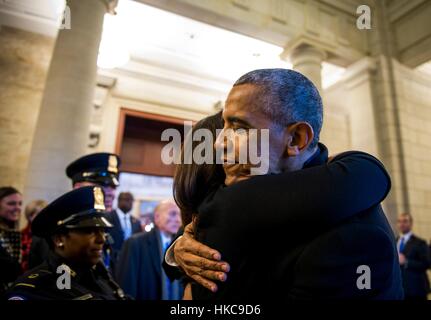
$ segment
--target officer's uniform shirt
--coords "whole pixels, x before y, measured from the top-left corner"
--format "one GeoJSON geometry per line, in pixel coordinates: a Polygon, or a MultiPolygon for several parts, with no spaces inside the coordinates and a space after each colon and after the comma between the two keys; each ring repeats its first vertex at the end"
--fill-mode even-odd
{"type": "Polygon", "coordinates": [[[5,297],[9,300],[125,300],[124,293],[112,279],[110,275],[100,263],[94,267],[75,269],[71,268],[62,257],[50,251],[48,259],[41,265],[29,271],[19,278],[7,293],[5,297]],[[70,288],[65,287],[68,283],[63,279],[66,274],[64,264],[70,269],[70,288]]]}

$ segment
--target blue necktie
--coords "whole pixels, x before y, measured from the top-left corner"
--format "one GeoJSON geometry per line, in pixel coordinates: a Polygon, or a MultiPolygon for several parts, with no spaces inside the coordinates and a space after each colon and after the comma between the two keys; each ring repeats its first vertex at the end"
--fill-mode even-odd
{"type": "MultiPolygon", "coordinates": [[[[165,281],[166,299],[169,300],[173,300],[173,292],[172,283],[163,271],[165,281]]],[[[170,244],[170,241],[168,241],[164,243],[163,250],[163,256],[164,256],[170,244]]]]}
{"type": "Polygon", "coordinates": [[[401,237],[399,247],[399,252],[402,253],[403,253],[405,245],[405,241],[404,237],[401,237]]]}
{"type": "Polygon", "coordinates": [[[124,240],[127,240],[132,234],[131,226],[130,226],[129,222],[129,218],[127,214],[124,214],[124,225],[125,229],[124,230],[124,240]]]}

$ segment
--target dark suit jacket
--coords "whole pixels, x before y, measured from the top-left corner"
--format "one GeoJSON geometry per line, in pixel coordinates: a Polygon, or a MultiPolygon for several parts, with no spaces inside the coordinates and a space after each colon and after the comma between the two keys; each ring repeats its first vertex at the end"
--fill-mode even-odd
{"type": "Polygon", "coordinates": [[[372,156],[361,152],[347,152],[336,157],[327,165],[327,149],[320,144],[320,152],[307,163],[302,170],[275,175],[255,177],[228,187],[222,187],[210,194],[200,206],[197,227],[198,239],[209,246],[220,251],[223,259],[232,264],[226,283],[220,283],[218,292],[214,294],[199,286],[193,286],[193,299],[281,299],[285,300],[358,298],[377,299],[401,299],[403,294],[394,236],[379,204],[390,190],[390,179],[382,164],[372,156]],[[371,289],[359,290],[356,282],[361,275],[357,272],[359,266],[367,265],[371,271],[371,289]]]}
{"type": "MultiPolygon", "coordinates": [[[[177,280],[180,279],[182,283],[183,282],[188,282],[187,276],[185,274],[180,268],[168,265],[165,259],[163,259],[162,266],[162,267],[164,271],[171,281],[177,280]]],[[[184,227],[181,227],[177,233],[173,238],[170,248],[170,250],[172,246],[176,239],[182,235],[183,235],[184,231],[184,227]]]]}
{"type": "Polygon", "coordinates": [[[276,287],[280,296],[289,300],[334,299],[364,299],[399,300],[403,298],[403,294],[394,237],[380,204],[365,210],[312,240],[308,244],[299,245],[295,250],[289,251],[286,247],[284,251],[285,256],[280,259],[280,263],[275,269],[274,278],[282,283],[288,283],[289,290],[285,291],[281,286],[276,287]],[[360,279],[364,272],[363,267],[368,268],[370,289],[359,289],[358,282],[363,283],[360,279]]]}
{"type": "MultiPolygon", "coordinates": [[[[135,234],[125,242],[118,259],[116,278],[121,288],[129,295],[133,297],[137,300],[158,300],[162,299],[162,288],[163,284],[162,275],[162,260],[160,238],[160,234],[157,228],[155,228],[149,232],[135,234]]],[[[177,281],[175,285],[177,296],[181,297],[182,293],[182,289],[177,281]]]]}
{"type": "Polygon", "coordinates": [[[422,239],[414,235],[413,234],[405,245],[403,252],[408,262],[405,266],[401,266],[401,270],[404,290],[406,298],[424,297],[428,294],[430,287],[426,271],[431,265],[429,250],[426,242],[422,239]]]}
{"type": "MultiPolygon", "coordinates": [[[[114,226],[109,230],[109,234],[111,235],[113,242],[111,245],[112,251],[112,259],[116,262],[119,253],[122,247],[124,240],[124,233],[121,227],[121,224],[118,217],[116,210],[115,210],[108,213],[107,216],[108,221],[114,226]]],[[[140,232],[142,232],[142,228],[140,222],[135,218],[131,216],[130,219],[131,219],[132,233],[133,234],[140,232]]]]}

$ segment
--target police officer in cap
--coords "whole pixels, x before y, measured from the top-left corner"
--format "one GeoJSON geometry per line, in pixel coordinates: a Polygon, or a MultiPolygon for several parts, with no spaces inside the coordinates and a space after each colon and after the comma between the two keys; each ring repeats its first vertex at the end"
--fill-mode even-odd
{"type": "Polygon", "coordinates": [[[7,299],[12,300],[121,300],[126,299],[122,290],[113,280],[101,261],[103,246],[106,240],[105,231],[112,226],[105,218],[104,194],[100,187],[81,187],[65,194],[44,208],[34,220],[32,226],[32,231],[35,235],[45,238],[51,248],[48,257],[42,264],[26,273],[18,279],[7,293],[7,299]]]}
{"type": "MultiPolygon", "coordinates": [[[[113,209],[113,202],[115,198],[115,191],[119,183],[119,172],[118,168],[120,163],[120,159],[118,155],[109,153],[93,153],[80,157],[67,166],[66,171],[66,175],[71,179],[72,183],[73,189],[79,188],[85,186],[99,186],[103,189],[105,197],[104,203],[105,205],[106,211],[110,213],[113,209]]],[[[114,241],[108,232],[107,237],[108,237],[103,250],[103,260],[106,267],[114,274],[115,270],[115,254],[113,250],[114,241]]]]}
{"type": "MultiPolygon", "coordinates": [[[[79,188],[85,186],[98,186],[102,188],[105,196],[105,207],[107,212],[111,212],[116,188],[119,184],[119,172],[118,168],[120,163],[120,159],[118,155],[110,153],[92,153],[79,158],[68,165],[66,169],[66,175],[71,179],[73,189],[79,188]]],[[[32,263],[30,267],[34,267],[43,261],[46,257],[48,250],[46,242],[38,237],[33,235],[33,241],[30,253],[32,263]]],[[[113,239],[108,234],[108,238],[104,248],[104,253],[103,258],[105,265],[113,272],[115,266],[113,261],[116,259],[111,259],[113,239]]],[[[109,218],[110,214],[106,217],[112,222],[109,218]]]]}
{"type": "Polygon", "coordinates": [[[119,171],[120,159],[118,155],[110,153],[93,153],[79,158],[67,166],[66,171],[66,175],[72,180],[72,184],[74,189],[84,186],[101,186],[105,195],[105,207],[108,212],[112,211],[113,202],[115,198],[115,191],[119,184],[119,171]]]}
{"type": "Polygon", "coordinates": [[[102,187],[105,195],[105,206],[108,213],[106,217],[113,227],[109,232],[107,244],[104,251],[104,260],[105,264],[110,270],[112,274],[115,274],[115,268],[117,257],[121,249],[123,243],[126,239],[126,235],[130,236],[142,230],[140,222],[129,214],[113,209],[113,202],[115,198],[115,191],[119,184],[119,171],[120,159],[118,155],[110,153],[92,153],[79,158],[70,164],[66,169],[67,176],[72,180],[73,188],[78,188],[84,186],[98,186],[102,187]],[[128,230],[123,230],[123,225],[129,228],[128,230]]]}

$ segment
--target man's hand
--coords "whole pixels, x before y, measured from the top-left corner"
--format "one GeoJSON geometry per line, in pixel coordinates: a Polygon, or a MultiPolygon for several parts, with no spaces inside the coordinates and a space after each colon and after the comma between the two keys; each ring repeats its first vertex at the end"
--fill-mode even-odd
{"type": "Polygon", "coordinates": [[[404,254],[400,253],[399,254],[399,263],[402,267],[406,262],[406,258],[404,254]]]}
{"type": "Polygon", "coordinates": [[[177,240],[174,246],[174,254],[175,260],[179,267],[191,278],[201,285],[213,292],[217,292],[217,285],[213,280],[224,281],[228,278],[226,273],[230,270],[230,266],[225,262],[221,261],[221,254],[217,251],[206,246],[194,239],[194,234],[193,223],[191,223],[185,227],[183,236],[177,240]]]}

